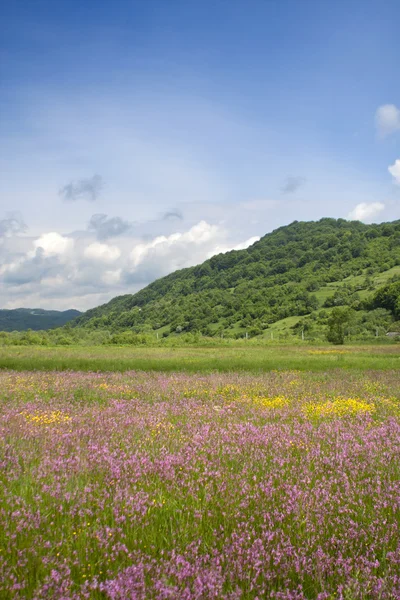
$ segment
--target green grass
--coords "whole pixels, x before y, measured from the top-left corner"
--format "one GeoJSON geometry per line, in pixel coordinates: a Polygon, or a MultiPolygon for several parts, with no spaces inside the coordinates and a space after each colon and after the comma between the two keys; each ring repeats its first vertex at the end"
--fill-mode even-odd
{"type": "Polygon", "coordinates": [[[291,316],[280,320],[270,325],[269,329],[267,329],[265,333],[266,337],[269,337],[271,332],[283,333],[285,332],[293,334],[292,328],[304,317],[296,316],[291,316]]]}
{"type": "Polygon", "coordinates": [[[327,298],[331,297],[339,287],[341,287],[342,283],[341,281],[339,285],[335,283],[333,284],[326,284],[328,285],[322,287],[318,290],[312,293],[316,296],[321,308],[327,299],[327,298]]]}
{"type": "Polygon", "coordinates": [[[223,346],[210,348],[192,347],[179,348],[83,347],[59,347],[55,348],[29,347],[0,347],[0,368],[22,371],[27,370],[46,370],[63,371],[67,370],[88,371],[121,371],[135,370],[169,372],[175,371],[194,372],[232,372],[236,371],[263,372],[278,370],[324,371],[338,368],[349,369],[373,369],[377,370],[398,369],[400,365],[400,346],[395,344],[380,346],[311,347],[306,345],[288,346],[277,345],[257,346],[249,344],[236,347],[223,346]]]}
{"type": "MultiPolygon", "coordinates": [[[[362,275],[350,276],[340,281],[329,283],[313,293],[316,297],[321,307],[322,307],[325,301],[334,294],[336,290],[342,288],[345,284],[356,285],[360,285],[365,281],[366,273],[366,269],[362,275]]],[[[372,282],[375,290],[381,286],[387,283],[390,278],[395,276],[400,275],[400,266],[395,266],[388,270],[371,277],[372,282]]],[[[358,291],[360,298],[364,299],[373,294],[373,290],[363,289],[358,291]]]]}

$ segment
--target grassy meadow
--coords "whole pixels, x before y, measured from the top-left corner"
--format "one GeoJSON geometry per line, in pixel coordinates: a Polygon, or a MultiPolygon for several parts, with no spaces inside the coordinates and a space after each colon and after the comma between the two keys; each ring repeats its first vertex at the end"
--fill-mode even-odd
{"type": "Polygon", "coordinates": [[[165,355],[144,350],[116,349],[44,350],[20,349],[0,355],[3,368],[9,359],[19,370],[30,365],[31,371],[0,369],[0,597],[4,599],[99,599],[122,600],[169,599],[201,600],[216,599],[359,600],[400,598],[400,376],[395,367],[400,355],[388,346],[331,353],[332,348],[248,349],[250,356],[201,349],[169,350],[165,355]],[[234,372],[240,360],[260,371],[280,364],[281,369],[262,373],[234,372]],[[92,367],[92,372],[48,370],[65,368],[92,367]],[[125,370],[145,363],[156,371],[125,370]],[[175,370],[181,360],[187,372],[196,369],[197,374],[175,370]],[[213,367],[231,373],[206,372],[213,367]],[[116,372],[100,372],[108,366],[116,372]]]}
{"type": "Polygon", "coordinates": [[[348,346],[313,346],[305,344],[289,345],[275,345],[250,341],[237,341],[212,347],[189,346],[183,347],[158,347],[69,346],[65,347],[15,346],[0,346],[0,369],[29,370],[125,371],[134,370],[195,373],[200,372],[267,372],[273,370],[286,370],[291,369],[313,371],[322,371],[336,369],[371,369],[388,370],[400,368],[400,344],[392,344],[348,346]]]}

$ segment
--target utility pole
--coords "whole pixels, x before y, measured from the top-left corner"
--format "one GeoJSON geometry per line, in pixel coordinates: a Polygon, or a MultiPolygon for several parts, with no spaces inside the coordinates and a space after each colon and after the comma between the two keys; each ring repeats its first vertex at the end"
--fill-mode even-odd
{"type": "Polygon", "coordinates": [[[304,341],[304,329],[302,329],[301,333],[302,341],[304,341]]]}

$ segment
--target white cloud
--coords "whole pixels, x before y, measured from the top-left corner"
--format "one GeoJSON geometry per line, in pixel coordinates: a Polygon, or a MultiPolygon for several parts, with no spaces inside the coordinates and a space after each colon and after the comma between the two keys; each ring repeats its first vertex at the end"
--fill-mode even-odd
{"type": "Polygon", "coordinates": [[[396,184],[400,185],[400,159],[397,159],[394,164],[388,167],[388,170],[393,177],[396,184]]]}
{"type": "Polygon", "coordinates": [[[130,256],[132,267],[134,270],[147,259],[159,257],[161,260],[167,258],[172,259],[175,265],[176,262],[182,266],[186,266],[189,264],[196,264],[191,260],[191,256],[197,256],[199,248],[206,246],[224,235],[219,227],[215,225],[211,225],[204,221],[201,221],[186,232],[180,233],[174,233],[168,236],[159,236],[149,242],[138,244],[132,251],[130,256]],[[188,250],[192,245],[192,253],[188,250]],[[194,249],[195,255],[193,253],[194,249]]]}
{"type": "Polygon", "coordinates": [[[51,232],[42,235],[32,242],[33,247],[24,253],[18,252],[11,254],[1,267],[0,274],[4,276],[6,281],[16,283],[21,285],[34,280],[39,281],[47,277],[52,277],[55,271],[68,263],[71,257],[74,246],[74,239],[61,235],[56,232],[51,232]]]}
{"type": "Polygon", "coordinates": [[[353,210],[348,214],[347,218],[350,220],[356,220],[370,222],[385,208],[385,204],[378,202],[371,203],[361,203],[357,204],[353,210]]]}
{"type": "Polygon", "coordinates": [[[400,130],[400,110],[395,105],[391,104],[386,104],[379,107],[376,112],[375,118],[375,122],[378,133],[382,138],[393,133],[400,130]]]}
{"type": "Polygon", "coordinates": [[[34,251],[31,251],[31,256],[35,255],[37,250],[42,249],[44,257],[59,256],[63,255],[72,250],[74,243],[73,239],[63,236],[56,232],[51,232],[42,235],[33,243],[34,247],[34,251]]]}
{"type": "Polygon", "coordinates": [[[86,247],[84,251],[84,256],[89,259],[101,261],[107,263],[111,263],[117,260],[121,255],[121,251],[117,246],[113,246],[106,244],[95,242],[86,247]]]}
{"type": "Polygon", "coordinates": [[[217,247],[210,253],[209,257],[210,257],[216,254],[225,253],[234,250],[242,250],[247,248],[256,242],[259,241],[260,237],[258,236],[254,236],[243,242],[233,246],[229,247],[217,247]]]}
{"type": "Polygon", "coordinates": [[[73,308],[86,309],[124,293],[134,293],[151,282],[178,269],[200,264],[210,256],[233,249],[245,248],[259,238],[254,236],[239,244],[237,234],[228,234],[228,230],[220,224],[212,224],[201,220],[192,226],[180,222],[176,225],[183,229],[164,235],[155,235],[149,239],[133,239],[131,235],[119,236],[113,245],[93,240],[95,233],[77,232],[68,236],[55,232],[42,234],[36,238],[25,238],[16,234],[6,240],[8,245],[2,248],[0,259],[0,286],[2,290],[2,306],[38,306],[58,308],[73,308]]]}

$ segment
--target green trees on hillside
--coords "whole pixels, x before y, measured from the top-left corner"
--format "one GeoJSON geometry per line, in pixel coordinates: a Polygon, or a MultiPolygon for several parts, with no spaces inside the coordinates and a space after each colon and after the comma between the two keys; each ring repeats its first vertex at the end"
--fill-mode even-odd
{"type": "Polygon", "coordinates": [[[371,302],[371,307],[376,308],[384,308],[392,312],[395,318],[400,318],[400,280],[391,282],[384,286],[378,289],[374,295],[371,302]]]}
{"type": "Polygon", "coordinates": [[[372,292],[379,274],[400,264],[400,221],[379,225],[365,225],[359,222],[348,222],[342,219],[323,219],[317,222],[295,222],[288,226],[277,229],[246,250],[234,251],[212,257],[201,265],[175,272],[154,282],[134,295],[121,296],[104,305],[89,311],[74,321],[73,326],[117,332],[129,330],[135,333],[158,330],[161,335],[196,333],[231,336],[257,335],[279,320],[294,316],[306,318],[317,313],[324,306],[327,312],[326,318],[314,321],[313,330],[325,331],[330,312],[339,307],[349,307],[358,311],[383,308],[397,315],[399,311],[395,289],[383,293],[370,305],[365,305],[365,291],[372,292]],[[327,295],[319,290],[334,282],[344,282],[327,295]],[[353,278],[366,284],[351,284],[353,278]]]}

